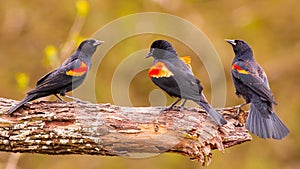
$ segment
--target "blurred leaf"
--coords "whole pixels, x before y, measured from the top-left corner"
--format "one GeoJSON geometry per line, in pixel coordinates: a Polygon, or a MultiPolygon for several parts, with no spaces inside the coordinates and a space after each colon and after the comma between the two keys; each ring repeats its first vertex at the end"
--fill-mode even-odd
{"type": "Polygon", "coordinates": [[[76,7],[78,15],[82,17],[86,17],[89,11],[89,3],[85,0],[78,0],[76,3],[76,7]]]}
{"type": "Polygon", "coordinates": [[[48,45],[44,50],[45,54],[44,63],[48,66],[54,67],[57,66],[59,60],[58,57],[58,53],[56,47],[52,45],[48,45]]]}
{"type": "Polygon", "coordinates": [[[28,86],[29,80],[29,76],[25,73],[18,73],[15,78],[17,82],[17,86],[19,90],[23,90],[28,86]]]}

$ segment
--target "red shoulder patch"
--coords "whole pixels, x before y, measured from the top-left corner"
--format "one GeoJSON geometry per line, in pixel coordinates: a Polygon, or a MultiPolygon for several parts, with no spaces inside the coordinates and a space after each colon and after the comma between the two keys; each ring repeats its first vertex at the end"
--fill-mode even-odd
{"type": "Polygon", "coordinates": [[[80,66],[72,70],[67,71],[66,74],[66,75],[73,76],[81,76],[85,74],[88,70],[88,66],[83,62],[81,62],[80,66]]]}
{"type": "Polygon", "coordinates": [[[158,62],[156,63],[150,68],[148,72],[148,76],[151,78],[155,78],[168,77],[173,76],[173,74],[166,66],[163,62],[158,62]]]}
{"type": "Polygon", "coordinates": [[[238,65],[234,63],[232,65],[232,70],[236,70],[238,73],[245,74],[249,74],[249,72],[243,69],[238,65]]]}

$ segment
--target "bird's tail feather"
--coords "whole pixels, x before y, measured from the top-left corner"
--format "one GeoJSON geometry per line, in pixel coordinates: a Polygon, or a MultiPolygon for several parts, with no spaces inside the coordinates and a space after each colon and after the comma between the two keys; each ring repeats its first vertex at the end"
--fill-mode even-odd
{"type": "Polygon", "coordinates": [[[27,102],[33,100],[34,100],[34,99],[36,95],[37,94],[31,94],[29,95],[28,95],[21,101],[15,106],[11,108],[8,112],[8,114],[11,114],[26,103],[27,102]]]}
{"type": "Polygon", "coordinates": [[[214,110],[210,104],[203,102],[199,102],[201,101],[197,102],[197,104],[201,106],[208,114],[215,123],[219,125],[223,125],[227,123],[227,122],[222,115],[215,110],[214,110]]]}
{"type": "Polygon", "coordinates": [[[247,118],[246,123],[246,127],[249,131],[258,136],[262,138],[271,138],[279,140],[282,139],[288,135],[289,131],[289,130],[283,123],[276,114],[275,112],[269,112],[267,116],[265,112],[260,112],[259,110],[255,104],[251,103],[250,106],[250,111],[247,118]]]}

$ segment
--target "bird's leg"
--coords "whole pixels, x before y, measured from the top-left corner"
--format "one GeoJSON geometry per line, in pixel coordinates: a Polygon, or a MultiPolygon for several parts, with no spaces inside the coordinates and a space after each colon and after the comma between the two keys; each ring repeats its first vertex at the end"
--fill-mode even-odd
{"type": "Polygon", "coordinates": [[[239,116],[241,111],[241,108],[249,103],[247,102],[244,103],[233,107],[235,109],[237,109],[237,111],[234,116],[235,118],[239,116]]]}
{"type": "Polygon", "coordinates": [[[162,111],[167,111],[172,109],[181,99],[182,98],[178,98],[176,101],[169,106],[165,108],[162,109],[162,111]]]}
{"type": "MultiPolygon", "coordinates": [[[[70,96],[66,95],[66,90],[61,90],[60,93],[60,95],[70,99],[78,103],[82,103],[86,104],[89,103],[89,102],[81,100],[77,98],[70,96]]],[[[58,97],[57,94],[56,96],[58,97]]]]}
{"type": "Polygon", "coordinates": [[[65,103],[67,101],[65,101],[60,97],[56,94],[54,94],[58,99],[60,102],[65,103]]]}
{"type": "MultiPolygon", "coordinates": [[[[187,99],[184,99],[180,106],[180,112],[184,111],[182,110],[186,110],[188,109],[184,107],[185,103],[186,105],[187,99]]],[[[180,113],[183,115],[178,118],[182,118],[186,115],[184,113],[180,113]]]]}
{"type": "MultiPolygon", "coordinates": [[[[168,111],[172,109],[181,99],[182,98],[179,98],[169,106],[164,108],[161,110],[160,109],[159,116],[160,117],[163,113],[164,115],[165,111],[168,111]]],[[[157,117],[154,123],[157,123],[158,122],[158,118],[157,117]]],[[[184,103],[183,106],[185,103],[184,101],[184,103]]]]}
{"type": "Polygon", "coordinates": [[[181,110],[185,110],[187,109],[183,106],[186,104],[187,100],[188,99],[183,99],[185,100],[181,103],[180,108],[181,110]]]}
{"type": "Polygon", "coordinates": [[[87,101],[84,101],[80,99],[70,96],[66,95],[63,96],[67,98],[68,98],[78,103],[82,103],[86,104],[90,102],[87,101]]]}

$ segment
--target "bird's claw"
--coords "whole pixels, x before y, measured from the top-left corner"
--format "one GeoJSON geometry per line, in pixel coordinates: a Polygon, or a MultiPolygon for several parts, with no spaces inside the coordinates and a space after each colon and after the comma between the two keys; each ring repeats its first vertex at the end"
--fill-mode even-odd
{"type": "Polygon", "coordinates": [[[57,102],[61,103],[65,103],[67,102],[61,99],[58,99],[57,102]]]}
{"type": "Polygon", "coordinates": [[[161,109],[159,113],[162,114],[167,112],[171,110],[172,110],[173,107],[165,107],[161,109]]]}
{"type": "Polygon", "coordinates": [[[246,105],[247,104],[249,103],[244,103],[233,107],[233,109],[237,109],[236,113],[232,116],[235,118],[237,118],[243,110],[242,111],[242,107],[246,105]]]}
{"type": "Polygon", "coordinates": [[[199,112],[198,111],[200,110],[196,108],[190,108],[189,111],[199,112]]]}
{"type": "Polygon", "coordinates": [[[77,103],[85,104],[89,104],[91,102],[81,100],[79,99],[73,99],[73,101],[75,101],[77,103]]]}
{"type": "Polygon", "coordinates": [[[178,106],[173,105],[169,106],[162,108],[163,109],[160,111],[166,112],[164,111],[176,110],[178,110],[173,108],[178,106]]]}
{"type": "MultiPolygon", "coordinates": [[[[187,110],[189,109],[183,106],[167,106],[169,107],[162,108],[159,113],[161,114],[159,115],[166,113],[171,110],[182,112],[186,110],[187,110]]],[[[186,115],[182,113],[182,114],[183,115],[178,118],[182,118],[186,115]]]]}
{"type": "Polygon", "coordinates": [[[183,106],[180,106],[180,111],[188,110],[189,109],[183,106]]]}

